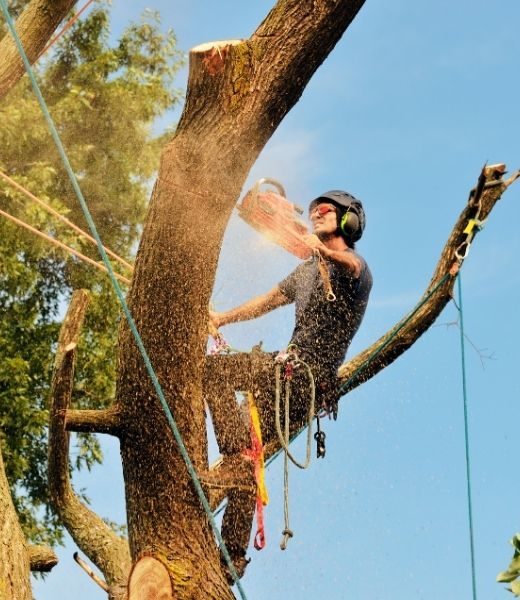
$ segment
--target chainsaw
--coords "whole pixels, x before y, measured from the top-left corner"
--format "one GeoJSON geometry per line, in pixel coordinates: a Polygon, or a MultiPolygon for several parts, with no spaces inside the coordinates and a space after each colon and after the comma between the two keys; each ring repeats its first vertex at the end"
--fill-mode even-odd
{"type": "Polygon", "coordinates": [[[305,260],[312,256],[312,249],[303,241],[303,237],[309,233],[307,225],[300,217],[304,212],[301,208],[287,199],[284,188],[278,181],[268,178],[262,178],[255,183],[252,189],[248,191],[237,208],[240,217],[261,234],[299,258],[305,260]],[[276,188],[262,191],[261,187],[266,184],[276,188]]]}

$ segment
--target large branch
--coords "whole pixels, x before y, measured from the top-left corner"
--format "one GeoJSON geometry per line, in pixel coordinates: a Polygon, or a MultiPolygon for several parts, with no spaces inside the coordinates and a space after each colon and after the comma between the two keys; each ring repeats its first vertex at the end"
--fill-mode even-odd
{"type": "Polygon", "coordinates": [[[518,177],[518,172],[504,182],[502,178],[506,165],[498,165],[484,168],[485,186],[480,199],[480,212],[471,194],[467,205],[459,217],[443,249],[432,278],[421,300],[425,302],[413,316],[407,314],[392,329],[366,349],[339,368],[339,379],[345,387],[345,394],[378,373],[411,347],[434,322],[451,298],[455,279],[453,274],[429,297],[430,293],[450,271],[451,267],[457,262],[455,252],[466,239],[465,230],[470,220],[476,217],[478,211],[480,221],[484,221],[488,216],[504,192],[518,177]]]}
{"type": "Polygon", "coordinates": [[[128,545],[126,541],[116,535],[104,521],[82,503],[72,488],[69,473],[69,436],[65,425],[67,411],[70,403],[73,384],[75,350],[88,303],[87,293],[83,290],[75,292],[62,327],[59,339],[51,391],[52,403],[49,434],[49,485],[52,502],[65,526],[76,543],[104,574],[111,591],[111,598],[123,597],[131,562],[128,545]]]}
{"type": "Polygon", "coordinates": [[[177,129],[179,135],[189,128],[191,136],[198,133],[205,136],[218,128],[223,147],[233,151],[238,147],[247,155],[250,149],[256,153],[261,149],[284,117],[299,99],[311,77],[332,50],[363,5],[365,0],[280,0],[249,39],[208,43],[193,48],[190,53],[190,68],[185,107],[177,129]],[[225,143],[232,138],[235,144],[225,143]]]}
{"type": "MultiPolygon", "coordinates": [[[[16,28],[31,65],[36,61],[59,24],[73,7],[77,0],[32,0],[16,21],[16,28]]],[[[11,35],[7,33],[0,42],[0,98],[4,96],[19,80],[25,74],[25,69],[11,35]]]]}

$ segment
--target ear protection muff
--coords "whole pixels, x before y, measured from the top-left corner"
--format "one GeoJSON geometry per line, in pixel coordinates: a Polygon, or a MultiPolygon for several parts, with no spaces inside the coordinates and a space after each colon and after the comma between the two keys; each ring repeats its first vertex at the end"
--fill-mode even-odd
{"type": "Polygon", "coordinates": [[[358,215],[353,211],[349,209],[343,214],[340,220],[339,228],[347,238],[351,238],[359,230],[360,226],[360,221],[358,215]]]}

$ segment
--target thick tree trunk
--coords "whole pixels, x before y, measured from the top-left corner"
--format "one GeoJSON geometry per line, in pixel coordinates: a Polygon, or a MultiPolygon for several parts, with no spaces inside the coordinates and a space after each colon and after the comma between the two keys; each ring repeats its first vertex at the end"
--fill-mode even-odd
{"type": "Polygon", "coordinates": [[[25,541],[11,497],[9,488],[5,473],[2,457],[0,452],[0,599],[5,600],[32,600],[30,581],[30,562],[25,541]]]}

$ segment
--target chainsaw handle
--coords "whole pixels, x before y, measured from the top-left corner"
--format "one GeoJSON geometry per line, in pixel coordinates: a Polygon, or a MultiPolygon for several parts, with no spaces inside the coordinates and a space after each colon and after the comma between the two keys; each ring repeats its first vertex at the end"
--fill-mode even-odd
{"type": "Polygon", "coordinates": [[[282,184],[276,180],[268,177],[263,177],[256,182],[253,187],[253,192],[255,196],[257,195],[260,190],[260,186],[266,184],[274,186],[277,190],[279,194],[285,198],[286,196],[285,190],[282,184]]]}

